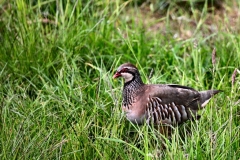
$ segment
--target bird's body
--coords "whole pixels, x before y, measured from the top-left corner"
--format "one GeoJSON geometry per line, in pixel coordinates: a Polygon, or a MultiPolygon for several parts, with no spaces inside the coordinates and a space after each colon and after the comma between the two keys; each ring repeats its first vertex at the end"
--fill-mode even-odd
{"type": "Polygon", "coordinates": [[[162,84],[145,84],[143,83],[138,70],[135,66],[129,63],[125,63],[120,66],[113,78],[123,77],[125,81],[123,91],[123,95],[122,108],[126,113],[127,119],[134,123],[141,124],[145,121],[148,123],[159,124],[166,124],[173,125],[180,124],[196,116],[198,110],[204,108],[211,98],[211,97],[219,92],[219,90],[215,90],[197,91],[189,87],[171,84],[166,85],[162,84]]]}

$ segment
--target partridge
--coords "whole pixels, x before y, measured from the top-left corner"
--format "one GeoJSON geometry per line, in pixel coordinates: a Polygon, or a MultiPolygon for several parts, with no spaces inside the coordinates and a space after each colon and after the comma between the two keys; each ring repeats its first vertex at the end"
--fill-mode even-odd
{"type": "Polygon", "coordinates": [[[173,84],[144,84],[142,80],[139,72],[137,68],[133,64],[129,63],[123,63],[117,70],[113,77],[114,78],[122,77],[124,80],[124,84],[122,96],[123,97],[122,104],[122,109],[126,112],[126,116],[132,123],[141,124],[145,122],[150,123],[156,125],[160,124],[175,125],[180,124],[189,120],[193,119],[197,117],[197,111],[204,108],[210,100],[212,96],[220,92],[219,90],[212,90],[198,91],[190,87],[173,84]]]}

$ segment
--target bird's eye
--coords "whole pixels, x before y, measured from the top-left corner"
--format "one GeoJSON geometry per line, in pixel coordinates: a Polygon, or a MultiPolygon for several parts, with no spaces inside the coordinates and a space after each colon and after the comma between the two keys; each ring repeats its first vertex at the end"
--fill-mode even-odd
{"type": "Polygon", "coordinates": [[[120,71],[122,72],[126,72],[130,69],[127,68],[124,68],[120,71]]]}

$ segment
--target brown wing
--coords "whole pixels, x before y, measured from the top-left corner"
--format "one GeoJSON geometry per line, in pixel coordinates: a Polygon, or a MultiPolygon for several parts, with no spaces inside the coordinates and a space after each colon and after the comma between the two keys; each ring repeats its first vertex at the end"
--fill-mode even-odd
{"type": "Polygon", "coordinates": [[[182,86],[178,85],[149,85],[148,87],[151,94],[150,93],[150,97],[157,97],[161,98],[163,103],[166,104],[173,102],[177,105],[184,105],[185,107],[189,107],[194,110],[198,110],[199,108],[200,103],[199,102],[200,97],[200,93],[197,91],[189,87],[182,86]]]}
{"type": "Polygon", "coordinates": [[[148,89],[150,92],[146,108],[146,115],[147,121],[152,122],[156,124],[160,123],[173,124],[179,124],[184,122],[189,119],[192,119],[193,114],[195,117],[197,111],[199,107],[199,99],[200,95],[199,92],[191,88],[175,85],[150,85],[149,84],[148,89]]]}

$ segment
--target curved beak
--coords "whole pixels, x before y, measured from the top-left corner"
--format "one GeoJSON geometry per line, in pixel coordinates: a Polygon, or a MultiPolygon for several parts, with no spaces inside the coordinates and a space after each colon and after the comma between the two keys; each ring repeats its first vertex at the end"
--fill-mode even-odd
{"type": "Polygon", "coordinates": [[[120,72],[116,72],[113,77],[114,79],[120,77],[121,75],[121,73],[120,72]]]}

